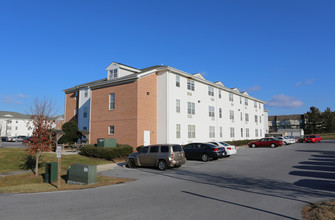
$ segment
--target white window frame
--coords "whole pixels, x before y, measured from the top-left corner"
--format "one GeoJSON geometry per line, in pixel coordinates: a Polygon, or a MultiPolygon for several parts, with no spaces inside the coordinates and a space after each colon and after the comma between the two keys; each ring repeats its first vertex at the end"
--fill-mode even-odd
{"type": "Polygon", "coordinates": [[[214,87],[210,86],[208,86],[208,95],[210,96],[214,96],[214,87]]]}
{"type": "Polygon", "coordinates": [[[241,128],[241,137],[243,137],[243,128],[241,128]]]}
{"type": "Polygon", "coordinates": [[[180,100],[178,99],[176,99],[176,112],[179,113],[180,113],[180,100]]]}
{"type": "Polygon", "coordinates": [[[249,137],[250,136],[249,132],[249,128],[246,128],[246,137],[249,137]]]}
{"type": "Polygon", "coordinates": [[[245,113],[245,121],[248,122],[249,122],[249,114],[247,113],[245,113]]]}
{"type": "Polygon", "coordinates": [[[229,96],[229,101],[233,102],[234,100],[233,92],[232,94],[230,91],[229,96]]]}
{"type": "Polygon", "coordinates": [[[209,117],[215,117],[215,110],[214,106],[209,106],[209,117]]]}
{"type": "Polygon", "coordinates": [[[229,116],[231,120],[234,120],[234,111],[232,110],[230,110],[230,112],[229,116]]]}
{"type": "Polygon", "coordinates": [[[248,98],[245,98],[245,105],[248,106],[248,98]]]}
{"type": "Polygon", "coordinates": [[[188,79],[187,82],[187,89],[191,91],[195,91],[195,81],[193,80],[188,79]]]}
{"type": "Polygon", "coordinates": [[[209,126],[209,138],[215,138],[215,126],[209,126]]]}
{"type": "Polygon", "coordinates": [[[219,118],[222,118],[222,108],[219,108],[219,118]]]}
{"type": "Polygon", "coordinates": [[[115,129],[114,125],[110,125],[108,128],[108,134],[110,135],[114,135],[115,133],[115,129]]]}
{"type": "Polygon", "coordinates": [[[255,115],[255,123],[258,123],[258,117],[259,116],[255,115]]]}
{"type": "Polygon", "coordinates": [[[110,93],[109,96],[109,110],[115,110],[115,93],[110,93]]]}
{"type": "Polygon", "coordinates": [[[219,88],[218,92],[218,96],[221,100],[222,95],[221,97],[221,90],[219,88]]]}
{"type": "Polygon", "coordinates": [[[180,76],[178,75],[176,75],[176,87],[180,87],[180,76]]]}
{"type": "Polygon", "coordinates": [[[188,138],[195,138],[196,137],[195,132],[196,132],[195,129],[196,129],[195,125],[188,125],[188,138]]]}
{"type": "Polygon", "coordinates": [[[258,137],[258,129],[255,129],[255,137],[258,137]]]}
{"type": "Polygon", "coordinates": [[[191,115],[195,115],[195,103],[191,102],[188,102],[187,109],[188,114],[191,115]]]}
{"type": "Polygon", "coordinates": [[[224,137],[223,136],[223,129],[224,128],[220,127],[220,138],[224,137]]]}
{"type": "Polygon", "coordinates": [[[176,124],[176,138],[179,139],[181,138],[181,125],[180,124],[176,124]]]}
{"type": "Polygon", "coordinates": [[[235,131],[234,127],[230,127],[230,137],[233,138],[235,137],[235,131]]]}

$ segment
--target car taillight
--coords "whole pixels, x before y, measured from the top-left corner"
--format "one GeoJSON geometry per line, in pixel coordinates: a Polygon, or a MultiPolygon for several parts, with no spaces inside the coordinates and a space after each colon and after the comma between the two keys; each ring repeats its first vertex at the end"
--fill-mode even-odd
{"type": "Polygon", "coordinates": [[[171,155],[170,153],[170,157],[172,160],[174,155],[172,153],[171,155]]]}
{"type": "Polygon", "coordinates": [[[218,148],[214,148],[213,152],[218,152],[218,148]]]}
{"type": "Polygon", "coordinates": [[[232,150],[232,148],[231,147],[227,147],[228,150],[232,150]]]}

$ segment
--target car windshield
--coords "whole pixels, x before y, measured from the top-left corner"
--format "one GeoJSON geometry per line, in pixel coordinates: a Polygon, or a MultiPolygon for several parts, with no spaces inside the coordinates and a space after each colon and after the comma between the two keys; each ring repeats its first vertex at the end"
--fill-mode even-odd
{"type": "Polygon", "coordinates": [[[225,146],[229,146],[230,145],[224,142],[220,142],[221,144],[225,146]]]}
{"type": "Polygon", "coordinates": [[[179,152],[184,150],[183,149],[180,145],[174,145],[173,147],[173,151],[175,152],[179,152]]]}

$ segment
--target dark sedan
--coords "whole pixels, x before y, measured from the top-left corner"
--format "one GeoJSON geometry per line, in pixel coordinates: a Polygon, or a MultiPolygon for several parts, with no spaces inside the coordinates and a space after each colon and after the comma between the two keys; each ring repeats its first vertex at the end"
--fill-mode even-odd
{"type": "Polygon", "coordinates": [[[283,144],[284,143],[280,140],[273,138],[263,138],[257,141],[250,142],[249,141],[248,146],[253,148],[256,147],[269,147],[273,148],[278,146],[282,146],[283,144]]]}
{"type": "Polygon", "coordinates": [[[224,157],[226,154],[225,150],[223,147],[219,147],[212,144],[206,143],[191,143],[184,146],[185,157],[188,159],[202,160],[202,161],[206,162],[210,159],[216,159],[224,157]]]}

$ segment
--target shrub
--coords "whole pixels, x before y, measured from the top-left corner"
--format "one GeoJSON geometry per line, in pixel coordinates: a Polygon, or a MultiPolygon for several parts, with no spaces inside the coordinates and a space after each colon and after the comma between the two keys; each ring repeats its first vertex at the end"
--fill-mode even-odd
{"type": "Polygon", "coordinates": [[[231,145],[238,146],[248,145],[249,141],[250,142],[255,140],[238,140],[234,141],[227,141],[225,142],[231,145]]]}
{"type": "Polygon", "coordinates": [[[101,158],[109,160],[113,160],[114,158],[123,157],[127,156],[133,152],[133,148],[131,146],[127,145],[117,144],[117,146],[112,148],[109,148],[97,147],[94,145],[89,145],[83,146],[80,150],[82,155],[89,156],[87,157],[92,157],[101,158]]]}

